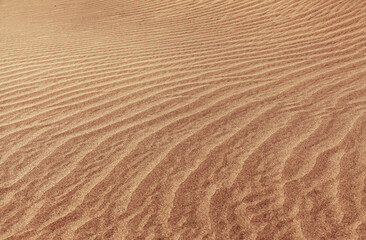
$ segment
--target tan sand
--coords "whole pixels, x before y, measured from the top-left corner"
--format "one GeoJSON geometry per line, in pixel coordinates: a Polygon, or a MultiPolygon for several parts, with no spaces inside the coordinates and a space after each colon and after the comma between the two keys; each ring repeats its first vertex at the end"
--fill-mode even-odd
{"type": "Polygon", "coordinates": [[[135,240],[256,239],[366,239],[366,0],[160,0],[0,0],[0,239],[78,239],[82,240],[121,239],[135,240]]]}

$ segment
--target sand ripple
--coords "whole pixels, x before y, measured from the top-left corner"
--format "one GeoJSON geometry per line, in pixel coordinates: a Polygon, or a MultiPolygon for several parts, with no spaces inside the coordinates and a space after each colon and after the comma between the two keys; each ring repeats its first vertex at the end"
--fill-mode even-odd
{"type": "Polygon", "coordinates": [[[0,239],[129,239],[181,240],[206,239],[366,239],[366,1],[358,0],[267,0],[185,0],[88,0],[33,1],[17,0],[2,0],[0,7],[0,239]]]}

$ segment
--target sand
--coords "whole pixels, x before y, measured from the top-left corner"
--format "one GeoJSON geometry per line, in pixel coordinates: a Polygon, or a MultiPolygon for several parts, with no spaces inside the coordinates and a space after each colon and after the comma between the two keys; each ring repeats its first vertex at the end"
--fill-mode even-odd
{"type": "Polygon", "coordinates": [[[366,239],[366,1],[360,0],[131,0],[33,0],[0,0],[0,239],[81,239],[175,240],[278,239],[366,239]]]}

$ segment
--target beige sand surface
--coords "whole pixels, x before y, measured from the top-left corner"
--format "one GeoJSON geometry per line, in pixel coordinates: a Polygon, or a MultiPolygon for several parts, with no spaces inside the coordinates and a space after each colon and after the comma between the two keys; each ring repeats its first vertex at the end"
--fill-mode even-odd
{"type": "Polygon", "coordinates": [[[0,239],[29,240],[78,239],[82,240],[123,239],[133,240],[258,239],[366,239],[366,0],[58,0],[0,0],[0,239]]]}

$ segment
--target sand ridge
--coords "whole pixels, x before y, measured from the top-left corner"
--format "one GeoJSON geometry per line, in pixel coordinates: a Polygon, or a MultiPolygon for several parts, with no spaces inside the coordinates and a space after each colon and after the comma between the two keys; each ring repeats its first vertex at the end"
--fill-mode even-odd
{"type": "Polygon", "coordinates": [[[105,0],[49,1],[1,0],[0,8],[0,239],[216,239],[366,239],[366,1],[256,0],[233,1],[225,0],[105,0]]]}

